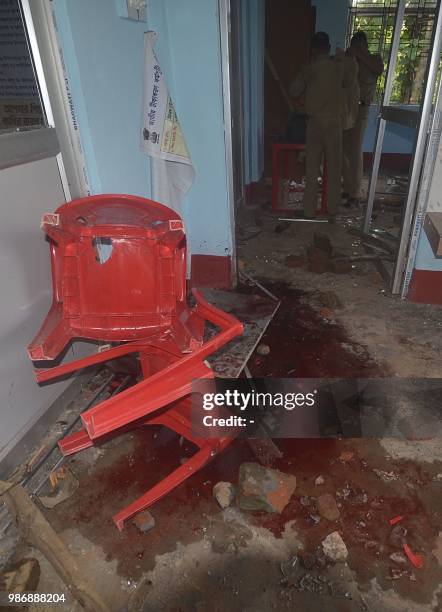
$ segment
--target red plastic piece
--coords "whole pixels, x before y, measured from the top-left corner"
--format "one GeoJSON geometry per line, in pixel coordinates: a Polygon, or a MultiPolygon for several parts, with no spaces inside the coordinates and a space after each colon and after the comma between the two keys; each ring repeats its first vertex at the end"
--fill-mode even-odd
{"type": "Polygon", "coordinates": [[[421,555],[413,553],[407,543],[403,543],[403,548],[406,555],[414,567],[420,569],[423,567],[424,563],[423,557],[421,555]]]}
{"type": "Polygon", "coordinates": [[[182,221],[174,212],[157,203],[137,197],[112,195],[84,198],[60,207],[55,214],[45,215],[42,226],[51,240],[51,256],[54,290],[52,307],[41,329],[27,351],[34,360],[55,358],[72,338],[87,338],[120,343],[101,352],[75,361],[36,371],[37,382],[49,381],[79,370],[133,353],[138,355],[143,376],[140,382],[81,414],[84,428],[58,443],[64,455],[69,455],[135,426],[164,425],[200,447],[195,455],[113,518],[120,530],[125,521],[158,500],[208,462],[232,441],[231,437],[205,439],[193,431],[190,419],[190,396],[193,379],[214,377],[205,359],[243,331],[242,324],[234,317],[212,306],[194,289],[193,294],[196,304],[191,308],[186,304],[185,287],[186,247],[182,221]],[[221,330],[207,342],[203,342],[206,321],[221,330]]]}
{"type": "MultiPolygon", "coordinates": [[[[281,180],[290,180],[289,163],[289,156],[295,152],[305,151],[307,147],[303,144],[285,143],[277,142],[273,144],[272,175],[272,210],[279,213],[284,212],[294,212],[294,208],[284,208],[281,204],[281,180]]],[[[327,214],[327,166],[324,160],[322,182],[321,201],[320,214],[327,214]]]]}

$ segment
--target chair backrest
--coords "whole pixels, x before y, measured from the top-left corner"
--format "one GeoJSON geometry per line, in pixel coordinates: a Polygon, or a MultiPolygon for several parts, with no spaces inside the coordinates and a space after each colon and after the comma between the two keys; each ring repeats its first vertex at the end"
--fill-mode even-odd
{"type": "Polygon", "coordinates": [[[42,227],[50,239],[55,302],[61,306],[63,319],[68,321],[76,337],[121,341],[144,337],[171,326],[172,318],[185,301],[186,263],[185,235],[182,220],[176,212],[156,202],[139,197],[123,195],[99,195],[75,200],[59,207],[55,213],[43,216],[42,227]]]}

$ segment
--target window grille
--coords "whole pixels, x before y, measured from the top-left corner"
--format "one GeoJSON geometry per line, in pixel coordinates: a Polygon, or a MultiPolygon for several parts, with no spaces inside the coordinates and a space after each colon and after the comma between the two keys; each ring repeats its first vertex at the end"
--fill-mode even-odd
{"type": "MultiPolygon", "coordinates": [[[[406,5],[404,23],[402,29],[392,94],[391,103],[404,104],[420,104],[424,82],[426,65],[430,47],[435,16],[436,0],[407,0],[406,5]]],[[[355,31],[362,30],[366,33],[370,52],[381,54],[386,70],[393,35],[395,16],[398,0],[352,0],[349,15],[348,42],[355,31]]],[[[381,100],[385,77],[385,73],[378,81],[377,90],[377,102],[381,100]]]]}

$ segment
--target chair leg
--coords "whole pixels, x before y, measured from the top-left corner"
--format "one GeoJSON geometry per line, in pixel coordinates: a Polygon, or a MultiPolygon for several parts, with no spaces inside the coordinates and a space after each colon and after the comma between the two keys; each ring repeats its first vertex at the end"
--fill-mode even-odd
{"type": "Polygon", "coordinates": [[[160,499],[204,466],[212,458],[214,450],[212,446],[208,444],[204,446],[184,464],[177,468],[166,477],[129,505],[114,516],[113,520],[120,531],[122,531],[125,522],[139,512],[147,508],[160,499]]]}
{"type": "Polygon", "coordinates": [[[93,446],[93,442],[89,436],[86,430],[84,428],[68,436],[67,436],[58,442],[58,445],[63,455],[66,456],[70,455],[90,447],[93,446]]]}

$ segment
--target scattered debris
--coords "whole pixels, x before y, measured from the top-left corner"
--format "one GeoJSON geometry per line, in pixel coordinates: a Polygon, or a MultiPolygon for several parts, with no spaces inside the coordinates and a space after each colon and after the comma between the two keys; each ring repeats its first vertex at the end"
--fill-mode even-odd
{"type": "Polygon", "coordinates": [[[292,475],[283,473],[279,471],[263,467],[257,463],[244,463],[240,466],[239,475],[239,487],[237,499],[239,507],[244,510],[274,512],[281,513],[289,501],[296,487],[296,477],[292,475]]]}
{"type": "Polygon", "coordinates": [[[313,498],[311,498],[308,496],[302,496],[300,499],[300,504],[305,507],[311,506],[313,502],[313,498]]]}
{"type": "Polygon", "coordinates": [[[260,344],[259,344],[256,350],[258,354],[262,356],[265,356],[269,355],[270,351],[270,347],[266,344],[262,344],[264,343],[260,344]]]}
{"type": "Polygon", "coordinates": [[[315,479],[315,484],[316,486],[320,486],[324,484],[325,482],[325,480],[323,476],[321,475],[315,479]]]}
{"type": "Polygon", "coordinates": [[[380,478],[385,482],[391,482],[399,479],[399,475],[391,471],[392,472],[388,472],[381,470],[377,469],[373,469],[373,472],[380,478]]]}
{"type": "Polygon", "coordinates": [[[280,564],[280,568],[282,573],[284,577],[291,585],[295,585],[301,577],[302,571],[300,564],[300,560],[298,556],[295,556],[287,561],[280,564]]]}
{"type": "Polygon", "coordinates": [[[0,574],[0,578],[1,590],[11,593],[22,593],[36,591],[40,578],[40,565],[36,558],[26,558],[9,567],[8,570],[0,574]]]}
{"type": "Polygon", "coordinates": [[[361,239],[362,243],[370,245],[394,255],[396,251],[396,246],[392,245],[378,237],[370,234],[365,234],[361,229],[352,228],[347,230],[350,235],[354,235],[361,239]]]}
{"type": "Polygon", "coordinates": [[[333,313],[329,308],[325,307],[324,307],[319,310],[319,315],[323,318],[329,320],[333,318],[333,313]]]}
{"type": "Polygon", "coordinates": [[[300,558],[301,563],[304,568],[308,570],[312,570],[315,567],[316,563],[316,559],[315,555],[306,553],[306,554],[301,557],[300,558]]]}
{"type": "Polygon", "coordinates": [[[283,585],[293,587],[300,591],[306,591],[321,595],[327,594],[336,595],[334,591],[332,582],[328,580],[325,576],[319,574],[307,572],[303,573],[303,568],[312,571],[316,564],[316,559],[314,555],[306,555],[301,558],[296,556],[285,562],[281,563],[280,567],[284,578],[283,585]]]}
{"type": "Polygon", "coordinates": [[[38,496],[40,501],[44,507],[49,509],[53,508],[70,497],[79,486],[79,481],[70,470],[66,469],[64,467],[53,471],[50,475],[49,480],[51,484],[52,491],[47,495],[38,496]]]}
{"type": "Polygon", "coordinates": [[[368,496],[366,492],[359,492],[361,493],[357,493],[351,498],[350,502],[353,504],[366,504],[368,501],[368,496]]]}
{"type": "Polygon", "coordinates": [[[407,559],[402,553],[395,552],[390,555],[389,559],[398,565],[406,565],[408,564],[407,559]]]}
{"type": "Polygon", "coordinates": [[[389,537],[389,544],[393,547],[402,549],[403,547],[404,540],[407,534],[407,529],[400,525],[396,525],[392,530],[389,537]]]}
{"type": "Polygon", "coordinates": [[[370,506],[374,509],[378,509],[382,508],[383,504],[383,500],[381,499],[377,500],[373,500],[370,504],[370,506]]]}
{"type": "Polygon", "coordinates": [[[353,505],[359,505],[368,503],[368,496],[366,492],[360,489],[352,488],[347,481],[342,489],[336,490],[336,497],[341,501],[346,501],[353,505]]]}
{"type": "Polygon", "coordinates": [[[147,510],[145,510],[136,515],[133,521],[135,525],[141,532],[146,533],[152,530],[155,526],[155,519],[151,513],[147,510]]]}
{"type": "Polygon", "coordinates": [[[413,553],[412,551],[406,542],[403,542],[403,549],[406,555],[414,567],[420,569],[423,567],[424,563],[423,557],[421,555],[413,553]]]}
{"type": "Polygon", "coordinates": [[[341,461],[343,463],[347,463],[353,459],[354,459],[355,454],[351,451],[342,451],[342,452],[339,456],[339,461],[341,461]]]}
{"type": "Polygon", "coordinates": [[[409,574],[408,570],[404,569],[394,568],[390,568],[390,579],[393,580],[397,580],[403,577],[409,576],[409,574]]]}
{"type": "Polygon", "coordinates": [[[300,579],[298,587],[300,591],[307,591],[319,595],[328,594],[332,592],[332,584],[325,576],[319,575],[318,576],[311,574],[307,573],[300,579]]]}
{"type": "Polygon", "coordinates": [[[338,520],[340,516],[340,512],[338,508],[334,497],[331,494],[327,493],[320,496],[317,501],[318,511],[319,515],[328,520],[332,522],[338,520]]]}
{"type": "Polygon", "coordinates": [[[228,507],[233,503],[235,496],[235,491],[234,487],[230,482],[226,482],[220,481],[213,488],[213,495],[221,508],[224,509],[228,507]]]}
{"type": "Polygon", "coordinates": [[[337,562],[345,562],[348,556],[348,551],[346,545],[338,531],[336,531],[329,534],[322,542],[322,546],[325,556],[331,560],[337,562]]]}

